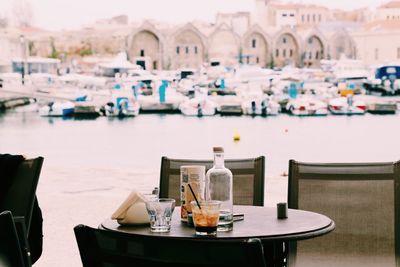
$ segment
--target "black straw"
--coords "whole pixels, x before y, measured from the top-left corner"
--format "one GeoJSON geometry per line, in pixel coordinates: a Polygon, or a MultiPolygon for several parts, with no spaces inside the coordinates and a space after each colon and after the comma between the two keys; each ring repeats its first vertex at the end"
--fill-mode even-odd
{"type": "Polygon", "coordinates": [[[201,207],[193,190],[192,189],[191,185],[188,183],[188,186],[197,204],[200,210],[201,210],[201,207]]]}

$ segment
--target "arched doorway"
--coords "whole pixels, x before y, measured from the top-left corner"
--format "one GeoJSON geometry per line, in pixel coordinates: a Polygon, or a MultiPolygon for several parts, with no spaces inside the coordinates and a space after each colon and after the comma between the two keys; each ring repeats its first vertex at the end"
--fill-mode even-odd
{"type": "Polygon", "coordinates": [[[197,68],[203,63],[204,59],[204,46],[202,41],[199,35],[195,32],[191,30],[187,29],[182,31],[183,32],[178,33],[174,39],[173,45],[172,60],[172,67],[175,69],[187,67],[192,68],[197,68]]]}
{"type": "Polygon", "coordinates": [[[319,67],[320,65],[320,60],[324,58],[324,49],[323,44],[321,40],[318,36],[314,35],[312,35],[307,38],[305,42],[304,47],[302,58],[302,62],[305,67],[319,67]]]}
{"type": "Polygon", "coordinates": [[[139,58],[146,62],[146,68],[151,69],[159,69],[162,67],[161,64],[160,45],[160,41],[156,34],[148,30],[144,30],[139,32],[133,36],[131,46],[129,50],[129,54],[131,59],[139,58]]]}
{"type": "Polygon", "coordinates": [[[330,57],[333,59],[339,59],[343,55],[351,59],[355,58],[355,51],[353,43],[353,41],[350,36],[344,33],[341,33],[336,35],[332,38],[331,45],[331,52],[330,57]]]}
{"type": "Polygon", "coordinates": [[[280,35],[276,41],[275,46],[274,56],[275,62],[274,61],[275,66],[280,67],[293,64],[294,65],[298,65],[299,61],[299,47],[297,42],[295,38],[292,34],[288,33],[285,33],[280,35]]]}
{"type": "Polygon", "coordinates": [[[219,30],[213,34],[210,39],[209,44],[209,48],[208,52],[210,61],[214,61],[218,60],[222,65],[227,66],[237,64],[238,60],[239,52],[239,45],[237,39],[234,34],[234,33],[229,30],[219,30]]]}
{"type": "Polygon", "coordinates": [[[245,37],[242,54],[241,55],[242,59],[242,63],[249,64],[256,64],[262,67],[266,67],[269,61],[268,54],[268,44],[266,40],[263,35],[257,32],[254,32],[245,37]]]}

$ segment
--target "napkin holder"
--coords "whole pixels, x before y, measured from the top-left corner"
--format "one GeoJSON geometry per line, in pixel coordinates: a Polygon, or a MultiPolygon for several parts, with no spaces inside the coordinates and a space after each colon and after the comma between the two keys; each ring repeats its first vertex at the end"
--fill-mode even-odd
{"type": "Polygon", "coordinates": [[[116,211],[112,214],[111,218],[115,220],[122,225],[132,225],[149,224],[149,218],[146,207],[146,200],[144,196],[136,191],[132,191],[129,195],[116,211]]]}

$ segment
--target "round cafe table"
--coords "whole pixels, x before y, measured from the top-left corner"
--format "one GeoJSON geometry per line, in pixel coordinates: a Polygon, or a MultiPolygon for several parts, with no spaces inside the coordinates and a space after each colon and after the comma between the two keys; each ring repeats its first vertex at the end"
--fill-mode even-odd
{"type": "MultiPolygon", "coordinates": [[[[324,215],[307,211],[292,209],[288,209],[288,218],[284,219],[277,219],[277,213],[276,208],[252,206],[234,206],[234,213],[244,213],[244,220],[234,222],[233,230],[229,232],[218,232],[216,236],[210,238],[221,239],[242,240],[246,240],[250,238],[257,238],[261,239],[265,247],[266,259],[268,266],[283,266],[287,252],[284,243],[288,241],[314,238],[328,233],[335,229],[335,224],[331,219],[324,215]]],[[[149,225],[139,225],[121,226],[114,220],[109,219],[103,222],[99,227],[106,230],[122,232],[133,236],[138,235],[171,237],[171,238],[194,239],[205,238],[203,237],[195,236],[194,228],[180,221],[180,207],[174,209],[170,232],[166,233],[151,233],[149,225]]]]}

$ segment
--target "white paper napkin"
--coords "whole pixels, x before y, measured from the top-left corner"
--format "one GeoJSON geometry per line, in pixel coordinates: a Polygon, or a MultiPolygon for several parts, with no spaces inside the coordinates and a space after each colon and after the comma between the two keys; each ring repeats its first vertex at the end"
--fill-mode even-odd
{"type": "Polygon", "coordinates": [[[118,221],[118,223],[122,224],[145,224],[149,223],[149,218],[146,207],[145,203],[146,199],[142,194],[136,191],[132,191],[129,195],[116,211],[112,214],[111,218],[118,221]]]}

